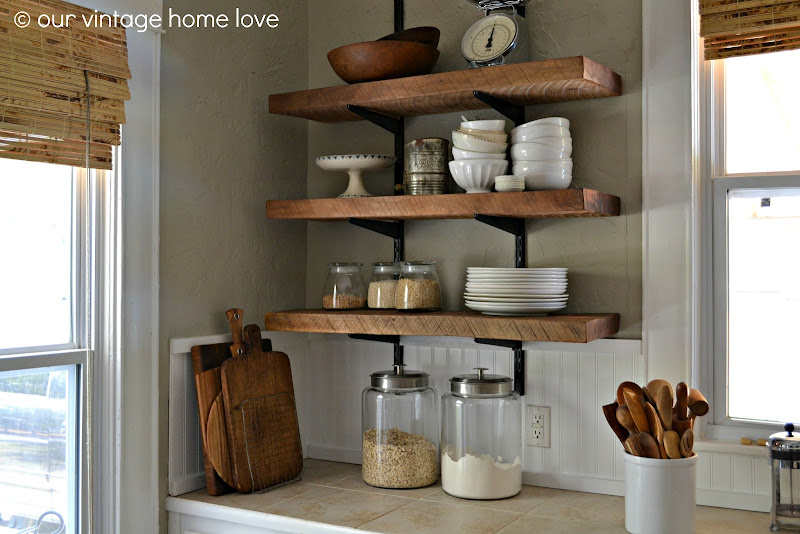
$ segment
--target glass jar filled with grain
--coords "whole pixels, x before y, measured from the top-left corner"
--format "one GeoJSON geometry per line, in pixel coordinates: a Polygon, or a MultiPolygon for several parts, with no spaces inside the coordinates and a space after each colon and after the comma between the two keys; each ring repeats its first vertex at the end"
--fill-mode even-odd
{"type": "Polygon", "coordinates": [[[394,309],[397,281],[400,275],[401,268],[399,263],[389,262],[375,262],[373,266],[372,276],[368,288],[368,307],[375,309],[394,309]]]}
{"type": "Polygon", "coordinates": [[[337,310],[358,309],[364,308],[366,304],[366,288],[362,276],[362,263],[353,263],[336,262],[328,264],[329,272],[324,286],[322,304],[324,309],[333,309],[337,310]]]}
{"type": "Polygon", "coordinates": [[[436,262],[430,261],[423,262],[405,262],[402,266],[401,274],[396,288],[395,303],[396,309],[401,310],[435,311],[441,309],[441,290],[439,281],[436,271],[436,262]]]}
{"type": "Polygon", "coordinates": [[[362,392],[362,478],[369,485],[386,488],[416,488],[428,486],[437,482],[439,475],[439,429],[437,392],[429,385],[429,374],[419,371],[403,370],[404,365],[395,365],[393,370],[381,371],[371,374],[370,386],[362,392]]]}

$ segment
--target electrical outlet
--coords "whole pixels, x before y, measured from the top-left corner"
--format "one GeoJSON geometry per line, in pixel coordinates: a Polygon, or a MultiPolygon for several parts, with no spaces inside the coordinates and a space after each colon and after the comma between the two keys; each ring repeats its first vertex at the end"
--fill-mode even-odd
{"type": "Polygon", "coordinates": [[[550,407],[543,407],[528,405],[527,416],[528,423],[526,431],[527,441],[528,446],[550,448],[550,407]]]}

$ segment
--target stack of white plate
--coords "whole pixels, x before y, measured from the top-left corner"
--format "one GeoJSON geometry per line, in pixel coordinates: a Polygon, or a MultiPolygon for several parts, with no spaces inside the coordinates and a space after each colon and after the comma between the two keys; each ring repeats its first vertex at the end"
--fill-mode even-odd
{"type": "Polygon", "coordinates": [[[519,315],[542,314],[558,311],[566,307],[568,297],[566,293],[567,285],[567,268],[500,268],[468,267],[464,297],[466,306],[473,310],[492,315],[519,315]]]}

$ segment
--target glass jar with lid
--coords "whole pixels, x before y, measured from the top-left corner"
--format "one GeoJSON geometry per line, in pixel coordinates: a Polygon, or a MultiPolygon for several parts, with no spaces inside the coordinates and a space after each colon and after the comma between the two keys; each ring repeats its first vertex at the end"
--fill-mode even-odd
{"type": "Polygon", "coordinates": [[[770,530],[775,531],[782,529],[800,530],[800,435],[794,434],[794,424],[788,423],[784,427],[785,431],[771,435],[768,441],[768,450],[772,473],[772,492],[771,521],[770,530]]]}
{"type": "Polygon", "coordinates": [[[357,309],[364,308],[366,304],[366,288],[361,274],[362,263],[353,263],[336,262],[328,264],[329,272],[324,285],[322,304],[324,309],[357,309]]]}
{"type": "Polygon", "coordinates": [[[395,309],[395,298],[397,283],[401,270],[400,264],[392,262],[375,262],[373,266],[372,276],[368,288],[368,307],[375,309],[395,309]]]}
{"type": "Polygon", "coordinates": [[[436,261],[426,261],[412,262],[403,262],[400,278],[397,285],[395,303],[396,310],[405,310],[435,311],[441,309],[441,289],[436,270],[436,261]]]}
{"type": "Polygon", "coordinates": [[[438,397],[436,392],[429,384],[429,374],[419,371],[403,371],[403,365],[395,365],[393,370],[371,373],[371,385],[362,392],[362,428],[363,432],[362,465],[362,477],[365,482],[373,486],[388,488],[416,488],[428,486],[435,483],[439,476],[439,438],[438,397]]]}
{"type": "Polygon", "coordinates": [[[477,373],[456,376],[450,379],[450,392],[444,394],[442,400],[442,423],[441,456],[442,487],[445,492],[455,497],[483,500],[507,498],[515,495],[521,491],[522,476],[521,397],[514,391],[511,378],[499,375],[485,374],[486,368],[476,368],[477,373]]]}

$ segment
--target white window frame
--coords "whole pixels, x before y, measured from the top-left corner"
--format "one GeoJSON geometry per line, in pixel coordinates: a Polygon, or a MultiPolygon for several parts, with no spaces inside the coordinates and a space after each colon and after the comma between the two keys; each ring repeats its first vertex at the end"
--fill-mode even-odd
{"type": "Polygon", "coordinates": [[[726,133],[725,114],[726,108],[724,88],[725,64],[723,60],[698,64],[698,98],[696,105],[699,153],[705,155],[695,169],[700,176],[703,216],[699,222],[704,242],[711,244],[703,250],[704,304],[701,309],[710,331],[705,332],[707,357],[698,362],[704,369],[704,384],[711,397],[711,412],[705,421],[704,434],[708,439],[736,441],[741,437],[753,434],[768,435],[781,430],[782,424],[748,421],[730,418],[727,413],[728,401],[727,367],[728,363],[728,246],[727,209],[728,191],[732,189],[763,189],[785,187],[800,188],[800,172],[740,173],[735,174],[726,172],[726,133]]]}

